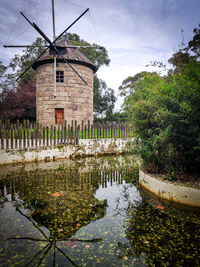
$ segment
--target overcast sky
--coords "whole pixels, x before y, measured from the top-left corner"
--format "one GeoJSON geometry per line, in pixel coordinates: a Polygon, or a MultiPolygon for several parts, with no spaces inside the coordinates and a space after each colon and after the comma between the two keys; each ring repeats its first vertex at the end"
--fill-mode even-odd
{"type": "MultiPolygon", "coordinates": [[[[118,88],[124,79],[137,73],[144,70],[148,71],[153,69],[144,67],[152,61],[158,60],[166,63],[170,56],[179,49],[180,42],[184,40],[186,44],[193,37],[193,30],[200,22],[200,0],[83,0],[55,0],[56,28],[56,35],[60,33],[87,8],[91,10],[75,24],[70,30],[71,33],[77,33],[84,39],[92,43],[96,43],[104,46],[108,51],[111,62],[109,67],[102,67],[98,72],[98,76],[106,82],[108,87],[113,88],[118,96],[118,88]],[[181,29],[185,31],[181,35],[181,29]]],[[[19,13],[22,10],[30,20],[38,24],[47,35],[52,39],[52,31],[51,0],[0,0],[0,60],[6,65],[15,53],[20,53],[20,49],[6,49],[2,47],[5,44],[31,44],[38,35],[35,31],[19,13]]],[[[117,108],[119,109],[122,99],[118,97],[117,108]]]]}

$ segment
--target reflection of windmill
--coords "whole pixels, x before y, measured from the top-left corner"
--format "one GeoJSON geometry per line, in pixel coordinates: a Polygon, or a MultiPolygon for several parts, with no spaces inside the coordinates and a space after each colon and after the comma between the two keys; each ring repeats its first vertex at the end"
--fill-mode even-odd
{"type": "Polygon", "coordinates": [[[75,238],[64,240],[66,239],[59,239],[55,237],[57,236],[52,237],[47,235],[46,234],[30,217],[23,213],[22,212],[19,208],[20,207],[16,207],[16,210],[23,216],[31,222],[33,226],[34,227],[42,234],[43,238],[43,239],[36,238],[30,237],[15,237],[7,238],[7,240],[27,240],[32,241],[45,242],[47,243],[45,247],[44,247],[40,250],[27,262],[25,266],[27,266],[33,262],[39,256],[40,258],[38,263],[37,266],[40,266],[44,260],[50,250],[53,248],[54,253],[53,254],[53,266],[55,266],[56,260],[56,250],[60,252],[73,266],[77,266],[64,251],[59,248],[56,243],[59,241],[76,242],[74,241],[83,242],[95,243],[100,242],[103,240],[100,238],[86,240],[82,239],[75,239],[75,238]]]}
{"type": "MultiPolygon", "coordinates": [[[[40,55],[36,59],[33,63],[24,70],[16,80],[20,79],[32,66],[36,71],[36,99],[37,119],[40,124],[45,125],[63,123],[66,118],[66,120],[73,119],[78,121],[85,120],[83,121],[93,120],[93,74],[97,70],[91,61],[86,58],[84,54],[77,50],[77,48],[84,47],[89,47],[87,46],[75,46],[66,40],[60,41],[61,37],[90,9],[87,9],[74,21],[57,37],[55,37],[55,27],[54,4],[54,0],[52,0],[53,35],[55,40],[51,41],[41,29],[33,22],[31,22],[21,11],[20,13],[37,32],[45,39],[48,44],[40,55]]],[[[29,47],[31,46],[20,45],[10,46],[12,45],[3,47],[29,47]]]]}

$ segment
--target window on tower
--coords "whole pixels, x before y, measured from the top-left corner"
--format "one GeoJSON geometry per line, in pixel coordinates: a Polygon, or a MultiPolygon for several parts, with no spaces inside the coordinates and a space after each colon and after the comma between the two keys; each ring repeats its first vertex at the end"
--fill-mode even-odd
{"type": "Polygon", "coordinates": [[[64,71],[56,71],[56,82],[64,82],[64,71]]]}

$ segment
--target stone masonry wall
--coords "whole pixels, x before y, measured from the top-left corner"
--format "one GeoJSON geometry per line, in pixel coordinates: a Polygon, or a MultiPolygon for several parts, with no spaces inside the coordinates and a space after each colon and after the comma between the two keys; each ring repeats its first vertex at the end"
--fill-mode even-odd
{"type": "Polygon", "coordinates": [[[79,139],[79,145],[60,145],[51,147],[26,149],[9,149],[0,151],[0,165],[21,163],[46,160],[52,160],[78,157],[93,156],[103,155],[110,154],[119,154],[125,152],[129,152],[129,148],[127,146],[128,143],[133,141],[135,138],[123,138],[119,139],[110,138],[106,139],[79,139]]]}
{"type": "Polygon", "coordinates": [[[37,76],[36,89],[36,118],[40,125],[46,126],[55,125],[55,108],[64,108],[64,118],[68,123],[72,120],[76,120],[80,124],[83,119],[86,124],[88,120],[93,121],[93,71],[88,67],[76,64],[71,64],[77,72],[81,75],[88,85],[86,85],[66,63],[58,63],[56,70],[59,71],[64,71],[64,83],[56,83],[56,98],[54,98],[54,63],[47,63],[49,64],[40,65],[37,69],[36,78],[37,76]]]}

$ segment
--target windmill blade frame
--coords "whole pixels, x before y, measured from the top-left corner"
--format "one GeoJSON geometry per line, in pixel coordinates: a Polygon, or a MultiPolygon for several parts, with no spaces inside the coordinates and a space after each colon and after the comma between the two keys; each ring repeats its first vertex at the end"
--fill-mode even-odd
{"type": "Polygon", "coordinates": [[[40,28],[34,23],[30,24],[33,26],[38,33],[40,33],[43,38],[50,44],[49,48],[53,48],[51,49],[55,50],[56,54],[60,56],[65,62],[76,74],[87,86],[87,83],[81,76],[72,66],[59,52],[58,50],[50,40],[40,28]]]}
{"type": "MultiPolygon", "coordinates": [[[[54,45],[58,39],[72,27],[85,13],[89,11],[89,8],[87,8],[82,14],[67,27],[52,43],[50,40],[36,24],[31,22],[21,11],[20,13],[27,21],[36,31],[40,33],[40,34],[49,44],[45,50],[39,55],[33,63],[24,70],[16,80],[17,81],[26,73],[39,58],[50,48],[51,48],[58,52],[54,45]]],[[[88,84],[86,82],[78,73],[65,58],[58,53],[63,59],[73,70],[86,85],[88,84]]]]}
{"type": "Polygon", "coordinates": [[[34,23],[33,22],[33,26],[38,33],[49,43],[50,47],[54,47],[54,45],[51,41],[46,35],[47,34],[43,34],[45,33],[34,23]]]}
{"type": "Polygon", "coordinates": [[[65,29],[53,42],[54,43],[65,33],[80,19],[83,15],[89,11],[89,8],[87,8],[78,18],[65,29]]]}
{"type": "MultiPolygon", "coordinates": [[[[2,47],[7,48],[33,48],[38,46],[35,45],[5,45],[2,47]]],[[[103,49],[103,47],[99,47],[91,46],[87,45],[89,46],[86,46],[82,45],[84,46],[78,45],[80,46],[76,45],[78,46],[74,45],[67,45],[69,46],[64,46],[62,47],[69,48],[75,48],[73,49],[80,48],[86,48],[99,49],[103,49]]],[[[50,46],[48,45],[44,46],[42,46],[40,47],[46,48],[50,46]]]]}

